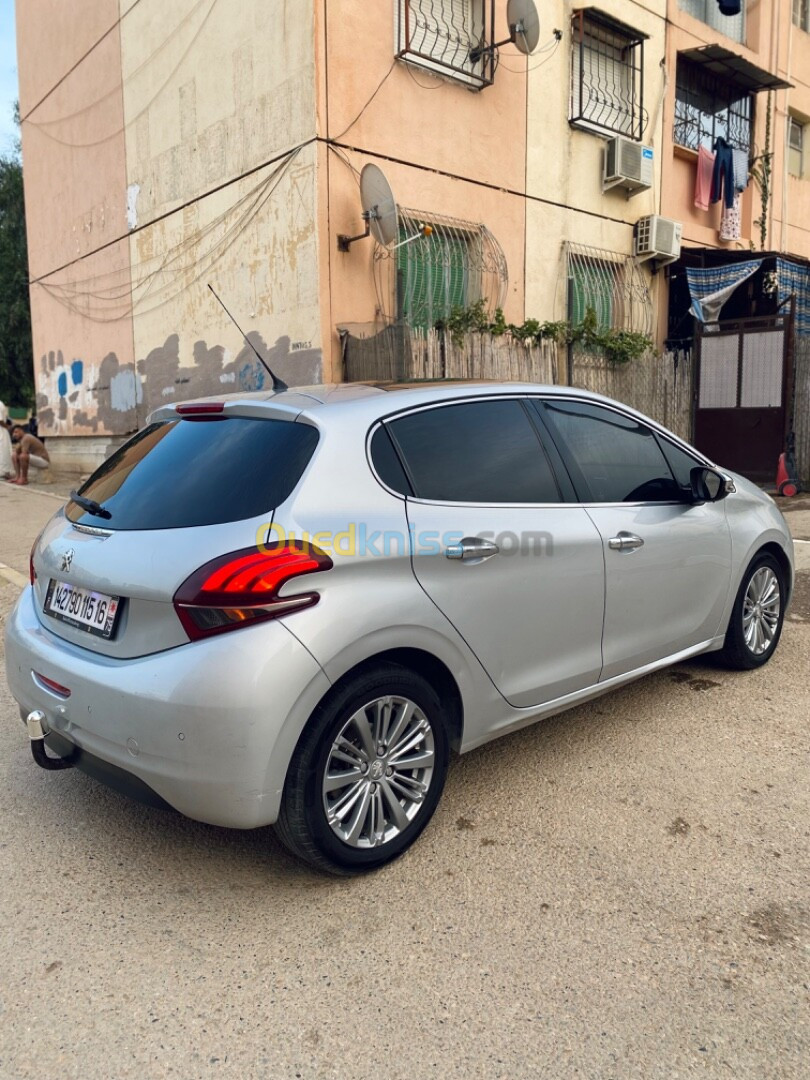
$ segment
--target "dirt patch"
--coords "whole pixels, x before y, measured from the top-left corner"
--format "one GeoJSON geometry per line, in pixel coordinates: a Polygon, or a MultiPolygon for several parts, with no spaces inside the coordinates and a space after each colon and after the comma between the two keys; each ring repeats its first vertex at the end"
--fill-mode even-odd
{"type": "Polygon", "coordinates": [[[701,678],[694,675],[687,671],[678,669],[669,673],[671,681],[677,684],[684,684],[696,692],[704,692],[712,689],[721,687],[721,683],[705,678],[701,678]]]}
{"type": "Polygon", "coordinates": [[[796,944],[810,926],[810,918],[805,910],[795,905],[787,906],[776,902],[772,902],[751,912],[746,921],[748,932],[752,939],[765,945],[796,944]]]}

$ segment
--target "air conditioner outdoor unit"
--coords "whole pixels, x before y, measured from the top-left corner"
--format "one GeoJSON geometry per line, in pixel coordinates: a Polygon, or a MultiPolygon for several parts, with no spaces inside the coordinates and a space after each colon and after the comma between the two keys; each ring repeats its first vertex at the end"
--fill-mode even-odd
{"type": "Polygon", "coordinates": [[[660,266],[678,259],[681,247],[682,223],[657,215],[649,215],[639,219],[634,227],[634,256],[640,261],[654,259],[660,266]]]}
{"type": "Polygon", "coordinates": [[[603,173],[602,188],[603,192],[616,187],[624,187],[628,198],[641,191],[649,189],[653,182],[653,171],[654,153],[652,148],[619,136],[606,141],[603,158],[603,173]]]}

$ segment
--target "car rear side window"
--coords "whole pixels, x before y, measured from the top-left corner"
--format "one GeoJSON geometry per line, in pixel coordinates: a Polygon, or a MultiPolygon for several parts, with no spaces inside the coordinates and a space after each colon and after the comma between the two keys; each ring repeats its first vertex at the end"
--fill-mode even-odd
{"type": "Polygon", "coordinates": [[[555,503],[560,501],[560,494],[552,471],[531,421],[520,401],[509,399],[467,402],[443,406],[410,414],[390,422],[388,426],[408,472],[415,496],[436,501],[488,504],[507,503],[555,503]]]}
{"type": "Polygon", "coordinates": [[[371,460],[379,477],[389,488],[403,495],[413,495],[411,487],[389,433],[385,425],[380,425],[372,437],[370,449],[371,460]]]}
{"type": "Polygon", "coordinates": [[[100,504],[110,516],[97,516],[70,502],[66,514],[72,522],[117,530],[154,530],[202,526],[248,519],[271,511],[288,497],[300,479],[313,454],[319,438],[317,430],[310,425],[282,420],[235,417],[177,419],[151,425],[137,434],[96,471],[78,493],[100,504]]]}
{"type": "Polygon", "coordinates": [[[583,498],[596,502],[646,502],[680,500],[682,493],[651,429],[632,418],[613,410],[583,402],[545,400],[544,413],[557,439],[578,473],[578,486],[583,488],[583,498]]]}

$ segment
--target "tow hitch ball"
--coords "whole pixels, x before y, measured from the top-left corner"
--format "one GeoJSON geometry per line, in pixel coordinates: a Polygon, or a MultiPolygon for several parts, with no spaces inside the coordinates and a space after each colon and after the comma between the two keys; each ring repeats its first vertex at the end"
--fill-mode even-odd
{"type": "Polygon", "coordinates": [[[35,710],[27,715],[26,722],[33,757],[36,763],[43,769],[52,771],[75,767],[75,755],[65,758],[58,757],[52,758],[47,755],[45,747],[45,738],[49,731],[47,727],[45,714],[40,710],[35,710]]]}

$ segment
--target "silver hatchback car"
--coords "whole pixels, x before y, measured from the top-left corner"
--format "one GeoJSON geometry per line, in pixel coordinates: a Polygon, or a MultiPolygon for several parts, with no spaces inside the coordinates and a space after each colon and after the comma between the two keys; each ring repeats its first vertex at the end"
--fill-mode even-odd
{"type": "Polygon", "coordinates": [[[427,825],[441,796],[451,750],[466,751],[676,661],[717,650],[732,667],[752,669],[768,661],[777,645],[793,584],[793,542],[773,500],[743,478],[718,471],[694,449],[630,408],[585,392],[529,384],[441,384],[321,386],[164,407],[96,472],[48,524],[31,551],[31,579],[6,626],[7,679],[27,723],[35,758],[44,768],[76,767],[139,798],[215,825],[247,829],[275,823],[285,844],[302,859],[335,873],[376,868],[403,852],[427,825]]]}

